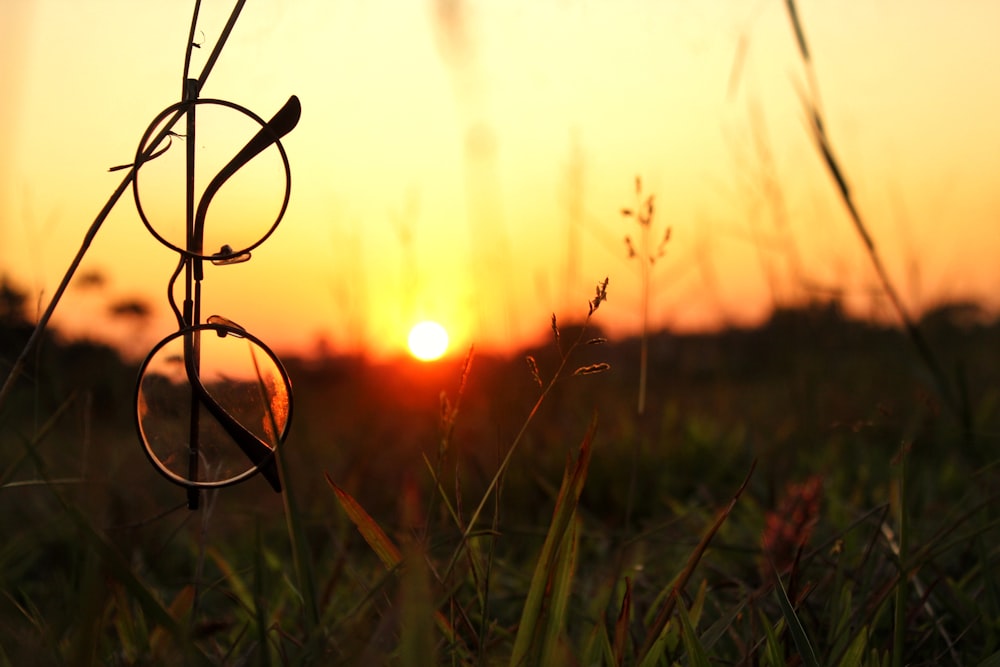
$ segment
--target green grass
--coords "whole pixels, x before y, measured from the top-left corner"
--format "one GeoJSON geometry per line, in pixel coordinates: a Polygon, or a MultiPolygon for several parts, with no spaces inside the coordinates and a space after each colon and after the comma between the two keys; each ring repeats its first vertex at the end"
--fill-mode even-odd
{"type": "Polygon", "coordinates": [[[977,446],[970,450],[961,421],[936,407],[933,383],[925,386],[897,332],[844,320],[824,310],[777,314],[766,329],[707,336],[651,336],[649,349],[650,373],[648,422],[634,419],[638,341],[585,345],[600,329],[560,326],[560,343],[529,350],[540,385],[523,357],[374,367],[345,360],[289,360],[298,403],[296,424],[280,458],[286,496],[275,495],[261,479],[208,495],[197,513],[184,509],[184,492],[159,478],[146,462],[129,422],[130,368],[108,366],[98,375],[80,358],[97,351],[46,343],[31,385],[16,391],[0,416],[0,522],[5,538],[0,551],[0,658],[11,664],[501,664],[990,664],[1000,647],[1000,592],[997,586],[996,456],[989,451],[1000,430],[992,351],[995,327],[935,329],[935,345],[968,361],[977,446]],[[574,373],[602,363],[611,366],[598,375],[574,373]],[[638,455],[634,489],[629,489],[633,451],[638,455]],[[637,500],[626,523],[630,495],[637,500]]]}

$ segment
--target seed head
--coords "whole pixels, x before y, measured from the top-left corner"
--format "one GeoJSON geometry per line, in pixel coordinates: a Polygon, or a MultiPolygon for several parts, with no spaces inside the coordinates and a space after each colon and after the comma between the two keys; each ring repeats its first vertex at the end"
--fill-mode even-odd
{"type": "Polygon", "coordinates": [[[575,370],[573,374],[574,376],[581,375],[598,374],[606,371],[610,369],[610,364],[603,362],[580,367],[575,370]]]}
{"type": "Polygon", "coordinates": [[[531,373],[533,379],[540,389],[544,386],[540,376],[536,361],[532,355],[526,356],[526,361],[531,373]]]}
{"type": "Polygon", "coordinates": [[[589,309],[588,316],[592,315],[598,308],[601,302],[607,300],[606,290],[609,280],[607,276],[602,282],[597,284],[596,291],[594,299],[589,302],[589,309]]]}

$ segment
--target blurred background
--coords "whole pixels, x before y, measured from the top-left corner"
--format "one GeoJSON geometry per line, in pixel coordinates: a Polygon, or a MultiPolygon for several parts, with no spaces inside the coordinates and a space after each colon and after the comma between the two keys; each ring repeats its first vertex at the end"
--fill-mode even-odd
{"type": "MultiPolygon", "coordinates": [[[[988,3],[949,4],[895,0],[831,5],[803,1],[798,9],[809,40],[818,87],[812,93],[784,2],[595,2],[564,0],[497,3],[438,0],[418,3],[251,0],[201,95],[235,101],[268,119],[293,93],[303,101],[303,119],[285,142],[292,168],[292,200],[283,223],[247,264],[210,269],[205,284],[206,309],[234,319],[280,350],[306,354],[319,350],[379,358],[401,352],[413,322],[434,318],[447,328],[458,356],[471,344],[501,353],[542,340],[552,311],[565,319],[582,318],[595,283],[608,275],[611,286],[602,324],[613,336],[637,332],[641,315],[640,271],[624,240],[640,230],[620,209],[637,206],[636,177],[641,177],[643,198],[654,195],[653,244],[671,227],[672,235],[650,278],[650,328],[689,331],[759,324],[777,307],[837,298],[850,314],[888,321],[893,317],[812,138],[800,94],[816,100],[859,207],[906,304],[918,313],[947,301],[974,300],[995,311],[999,267],[995,174],[1000,173],[1000,91],[993,83],[1000,59],[993,40],[997,8],[988,3]]],[[[90,223],[124,174],[107,168],[131,162],[146,125],[179,97],[190,7],[174,2],[15,0],[0,5],[0,128],[0,272],[27,292],[34,312],[46,304],[90,223]]],[[[137,357],[173,328],[164,294],[176,256],[149,236],[126,194],[106,222],[54,320],[61,331],[115,344],[137,357]]],[[[229,202],[212,223],[237,227],[271,209],[283,182],[274,160],[257,181],[234,182],[229,202]]],[[[231,2],[205,2],[191,71],[199,73],[231,9],[231,2]]]]}

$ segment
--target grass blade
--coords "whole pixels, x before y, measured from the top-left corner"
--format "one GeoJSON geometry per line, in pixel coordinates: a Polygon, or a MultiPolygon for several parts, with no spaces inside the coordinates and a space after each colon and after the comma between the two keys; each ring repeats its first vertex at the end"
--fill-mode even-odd
{"type": "Polygon", "coordinates": [[[554,511],[553,518],[536,565],[521,616],[510,662],[512,666],[532,663],[538,639],[548,630],[548,624],[562,622],[551,614],[543,614],[543,606],[551,594],[551,585],[564,534],[573,520],[589,467],[592,440],[596,426],[596,418],[591,424],[581,445],[575,465],[567,466],[554,511]]]}
{"type": "Polygon", "coordinates": [[[756,466],[755,460],[744,480],[727,506],[720,511],[715,521],[696,546],[684,568],[671,585],[671,589],[647,634],[645,641],[639,655],[639,664],[650,667],[657,664],[664,650],[668,624],[678,597],[690,578],[713,538],[735,507],[736,503],[746,488],[756,466]]]}
{"type": "Polygon", "coordinates": [[[327,474],[326,478],[336,495],[341,506],[367,543],[379,558],[385,567],[390,570],[398,566],[402,560],[402,554],[400,550],[385,533],[377,523],[352,496],[338,486],[327,474]]]}
{"type": "MultiPolygon", "coordinates": [[[[333,490],[339,502],[347,515],[388,571],[393,571],[403,563],[403,555],[401,551],[376,522],[352,496],[338,486],[329,475],[325,473],[326,480],[333,490]]],[[[455,646],[459,655],[463,655],[468,651],[461,642],[453,626],[439,610],[435,610],[433,615],[437,626],[451,645],[455,646]]]]}
{"type": "Polygon", "coordinates": [[[704,647],[698,639],[688,612],[684,605],[679,605],[678,610],[682,631],[682,639],[688,656],[689,664],[695,667],[710,667],[710,663],[704,647]]]}
{"type": "Polygon", "coordinates": [[[558,549],[558,557],[554,567],[550,605],[550,622],[547,627],[543,644],[542,664],[558,664],[566,661],[556,654],[564,635],[565,621],[579,553],[579,519],[575,514],[558,549]]]}
{"type": "Polygon", "coordinates": [[[623,598],[620,611],[615,626],[615,630],[613,650],[615,665],[624,665],[626,642],[629,635],[628,630],[630,624],[632,607],[631,596],[632,598],[632,590],[631,579],[626,577],[625,581],[626,585],[626,589],[623,598]]]}
{"type": "Polygon", "coordinates": [[[776,585],[775,591],[784,619],[805,667],[819,667],[819,663],[814,649],[797,614],[796,613],[777,572],[775,572],[776,585]]]}
{"type": "Polygon", "coordinates": [[[761,611],[760,618],[760,622],[765,634],[765,642],[764,655],[761,664],[768,665],[771,667],[782,667],[786,664],[780,641],[779,643],[778,637],[782,629],[783,620],[773,627],[765,615],[761,611]]]}
{"type": "Polygon", "coordinates": [[[863,660],[867,648],[868,640],[868,627],[866,626],[861,628],[854,638],[851,642],[838,665],[838,667],[851,667],[863,664],[863,660]]]}

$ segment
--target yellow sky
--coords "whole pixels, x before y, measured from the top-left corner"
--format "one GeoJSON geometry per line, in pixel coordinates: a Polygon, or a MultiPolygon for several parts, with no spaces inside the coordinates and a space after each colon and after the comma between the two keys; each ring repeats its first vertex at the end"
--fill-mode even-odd
{"type": "MultiPolygon", "coordinates": [[[[293,93],[303,101],[302,122],[284,141],[292,166],[292,199],[284,221],[248,264],[208,269],[204,311],[236,320],[276,348],[311,347],[322,335],[339,351],[401,349],[412,321],[428,316],[444,323],[460,351],[471,342],[486,348],[533,340],[545,333],[550,313],[583,315],[594,284],[606,275],[612,280],[599,322],[617,334],[636,330],[641,307],[637,266],[628,259],[623,237],[637,232],[618,212],[634,202],[633,178],[641,173],[645,191],[657,197],[656,237],[668,223],[674,229],[667,254],[656,265],[652,309],[654,326],[698,327],[759,320],[775,303],[802,296],[803,281],[843,290],[858,313],[887,312],[871,295],[875,282],[859,241],[810,142],[795,89],[806,82],[782,1],[715,2],[546,0],[541,2],[250,0],[202,95],[232,100],[267,118],[293,93]]],[[[803,0],[800,5],[832,139],[884,259],[908,304],[920,309],[946,298],[973,297],[997,307],[1000,193],[1000,96],[995,4],[889,0],[846,5],[803,0]]],[[[168,0],[9,0],[0,6],[0,126],[0,268],[46,302],[96,214],[123,176],[106,168],[130,161],[143,131],[158,111],[178,100],[190,5],[168,0]]],[[[54,321],[71,331],[122,339],[141,353],[173,328],[164,294],[176,258],[147,233],[127,195],[110,215],[81,268],[107,276],[102,289],[71,288],[54,321]],[[106,304],[128,296],[148,300],[157,316],[143,327],[107,320],[106,304]]],[[[199,72],[232,3],[205,0],[193,70],[199,72]]]]}

